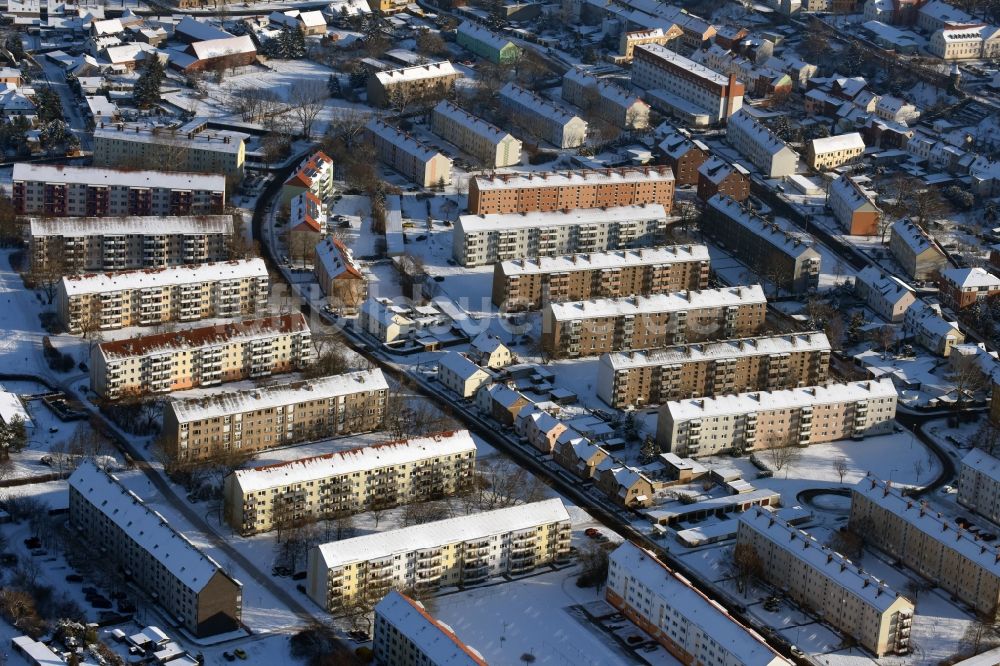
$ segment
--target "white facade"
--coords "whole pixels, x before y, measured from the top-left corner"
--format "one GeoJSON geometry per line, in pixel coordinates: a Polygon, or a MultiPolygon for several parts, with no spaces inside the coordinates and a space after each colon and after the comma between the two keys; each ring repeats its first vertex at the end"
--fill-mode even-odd
{"type": "Polygon", "coordinates": [[[581,146],[586,142],[588,127],[586,121],[528,90],[511,83],[507,83],[499,92],[501,106],[511,112],[513,122],[559,148],[572,148],[581,146]]]}
{"type": "Polygon", "coordinates": [[[759,169],[766,178],[778,178],[794,174],[798,165],[799,155],[768,129],[759,123],[749,113],[741,112],[735,114],[730,118],[726,128],[726,141],[759,169]]]}

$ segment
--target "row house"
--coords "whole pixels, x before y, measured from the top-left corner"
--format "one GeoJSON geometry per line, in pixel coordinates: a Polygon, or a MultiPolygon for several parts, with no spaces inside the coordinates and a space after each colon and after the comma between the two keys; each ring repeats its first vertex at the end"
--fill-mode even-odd
{"type": "Polygon", "coordinates": [[[484,166],[493,169],[521,164],[522,152],[522,142],[510,134],[480,118],[469,113],[448,101],[441,101],[432,109],[431,128],[437,135],[455,145],[473,157],[484,166]]]}
{"type": "Polygon", "coordinates": [[[446,96],[454,87],[456,80],[462,76],[448,60],[433,63],[377,72],[367,78],[367,93],[369,103],[375,106],[384,107],[394,106],[403,108],[427,99],[440,99],[446,96]]]}
{"type": "Polygon", "coordinates": [[[649,127],[649,106],[636,95],[611,82],[602,80],[577,66],[564,73],[561,94],[564,100],[586,111],[594,114],[605,121],[623,130],[641,130],[649,127]]]}
{"type": "Polygon", "coordinates": [[[894,276],[888,275],[875,266],[869,264],[855,276],[854,286],[856,294],[873,310],[881,317],[891,323],[902,323],[906,312],[916,301],[916,292],[905,283],[894,276]]]}
{"type": "Polygon", "coordinates": [[[476,393],[475,399],[477,407],[481,413],[491,418],[507,428],[514,428],[517,418],[521,411],[533,403],[530,399],[519,392],[501,383],[495,383],[484,387],[476,393]]]}
{"type": "Polygon", "coordinates": [[[635,47],[632,71],[632,84],[648,91],[657,91],[657,95],[651,97],[668,111],[683,118],[705,114],[708,124],[724,122],[743,106],[744,85],[736,80],[735,75],[725,76],[657,44],[647,44],[635,47]]]}
{"type": "Polygon", "coordinates": [[[932,304],[922,300],[918,300],[904,312],[904,331],[907,336],[913,338],[918,344],[937,356],[944,357],[950,356],[952,348],[965,342],[965,336],[956,322],[945,318],[940,305],[936,303],[932,304]]]}
{"type": "Polygon", "coordinates": [[[560,149],[580,147],[586,142],[588,125],[586,121],[536,94],[513,83],[507,83],[499,92],[500,107],[510,115],[511,122],[560,149]]]}
{"type": "Polygon", "coordinates": [[[919,281],[933,280],[948,264],[948,258],[944,251],[934,239],[923,229],[908,219],[902,219],[892,224],[889,248],[891,253],[909,278],[919,281]]]}
{"type": "Polygon", "coordinates": [[[366,136],[374,148],[377,158],[387,166],[399,172],[407,178],[423,187],[433,187],[446,185],[451,182],[452,161],[444,155],[395,127],[388,125],[378,119],[372,119],[366,126],[366,136]]]}
{"type": "Polygon", "coordinates": [[[778,178],[795,174],[800,156],[783,141],[746,111],[733,115],[726,126],[726,141],[744,157],[757,167],[766,178],[778,178]]]}
{"type": "Polygon", "coordinates": [[[447,351],[439,359],[437,369],[437,381],[443,387],[452,391],[463,399],[472,399],[482,387],[492,382],[494,378],[490,371],[479,366],[459,352],[447,351]]]}
{"type": "Polygon", "coordinates": [[[835,218],[848,235],[874,236],[880,234],[882,213],[876,202],[876,193],[864,186],[870,182],[866,177],[850,176],[844,174],[831,183],[827,202],[835,218]]]}
{"type": "Polygon", "coordinates": [[[656,493],[669,486],[668,482],[653,479],[640,469],[626,465],[612,463],[600,466],[595,475],[596,486],[610,500],[621,508],[630,509],[638,509],[651,507],[654,503],[656,493]]]}
{"type": "Polygon", "coordinates": [[[537,406],[532,405],[519,412],[515,420],[515,433],[521,438],[540,452],[547,455],[552,454],[559,442],[577,438],[580,436],[561,420],[537,406]]]}
{"type": "Polygon", "coordinates": [[[596,443],[581,437],[559,441],[553,452],[553,458],[556,463],[582,480],[587,481],[596,478],[605,461],[612,461],[610,453],[596,443]]]}

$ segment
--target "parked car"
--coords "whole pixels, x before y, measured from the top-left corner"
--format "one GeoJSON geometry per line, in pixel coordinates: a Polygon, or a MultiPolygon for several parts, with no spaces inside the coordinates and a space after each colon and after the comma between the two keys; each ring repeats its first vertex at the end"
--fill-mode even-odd
{"type": "Polygon", "coordinates": [[[238,648],[233,651],[235,656],[242,660],[247,660],[247,654],[242,648],[238,648]]]}
{"type": "Polygon", "coordinates": [[[235,661],[236,658],[234,654],[230,652],[227,651],[223,653],[223,658],[227,661],[231,661],[229,662],[235,661]]]}

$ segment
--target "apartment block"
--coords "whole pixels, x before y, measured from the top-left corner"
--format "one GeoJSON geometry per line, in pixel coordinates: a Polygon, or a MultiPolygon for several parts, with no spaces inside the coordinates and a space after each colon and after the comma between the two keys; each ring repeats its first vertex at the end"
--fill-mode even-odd
{"type": "Polygon", "coordinates": [[[464,21],[456,28],[456,43],[477,55],[496,64],[508,64],[516,62],[520,58],[521,49],[509,39],[502,34],[491,31],[483,26],[469,21],[464,21]]]}
{"type": "Polygon", "coordinates": [[[898,394],[890,379],[837,383],[792,389],[670,401],[660,406],[657,439],[661,449],[685,457],[699,457],[729,451],[741,452],[790,445],[801,446],[849,438],[855,438],[892,433],[898,394]]]}
{"type": "Polygon", "coordinates": [[[541,501],[407,527],[316,546],[309,551],[306,592],[321,607],[334,611],[358,599],[379,600],[392,589],[415,589],[420,592],[431,592],[443,587],[479,583],[498,576],[523,574],[543,565],[568,560],[572,525],[569,516],[560,499],[541,501]]]}
{"type": "Polygon", "coordinates": [[[735,76],[724,76],[675,52],[655,43],[637,45],[633,51],[632,84],[648,91],[656,91],[655,101],[667,106],[668,110],[681,117],[687,117],[706,114],[709,123],[721,123],[741,109],[743,103],[744,85],[736,80],[735,76]]]}
{"type": "Polygon", "coordinates": [[[978,302],[987,300],[1000,293],[1000,278],[982,268],[974,267],[972,268],[954,268],[941,271],[938,283],[942,303],[956,310],[963,310],[970,307],[978,302]]]}
{"type": "Polygon", "coordinates": [[[56,295],[60,322],[70,333],[79,333],[84,330],[108,330],[134,326],[150,326],[172,321],[184,322],[217,317],[236,317],[262,312],[267,304],[269,279],[265,263],[260,258],[165,268],[64,276],[58,286],[56,295]]]}
{"type": "Polygon", "coordinates": [[[378,666],[488,666],[481,654],[461,640],[451,627],[433,618],[421,603],[393,589],[374,607],[373,648],[374,663],[378,666]]]}
{"type": "Polygon", "coordinates": [[[761,332],[765,321],[766,301],[762,288],[758,285],[685,291],[615,299],[606,299],[550,304],[542,310],[542,344],[547,353],[559,358],[589,356],[610,352],[657,348],[669,345],[755,335],[761,332]]]}
{"type": "Polygon", "coordinates": [[[564,73],[561,94],[564,100],[582,109],[623,130],[640,130],[649,127],[649,106],[635,94],[611,82],[603,80],[580,68],[573,68],[564,73]]]}
{"type": "Polygon", "coordinates": [[[854,277],[855,291],[859,298],[863,299],[867,305],[886,321],[893,323],[900,323],[904,321],[905,313],[916,301],[916,294],[907,284],[895,277],[884,273],[875,266],[869,264],[854,277]]]}
{"type": "Polygon", "coordinates": [[[743,111],[733,115],[729,120],[726,127],[726,141],[761,171],[766,178],[779,178],[795,174],[799,158],[797,153],[749,113],[743,111]]]}
{"type": "Polygon", "coordinates": [[[147,268],[157,268],[222,261],[228,258],[234,229],[233,217],[222,215],[147,217],[49,217],[28,219],[29,251],[33,271],[54,269],[61,273],[77,273],[85,271],[116,271],[147,268]]]}
{"type": "Polygon", "coordinates": [[[651,553],[629,542],[625,542],[610,554],[605,597],[608,602],[665,648],[671,655],[684,664],[702,664],[706,666],[787,666],[791,664],[771,648],[760,635],[734,618],[718,603],[697,590],[686,578],[671,570],[651,553]]]}
{"type": "Polygon", "coordinates": [[[709,254],[705,245],[676,245],[628,250],[515,260],[495,263],[492,291],[492,303],[509,311],[540,309],[544,303],[595,298],[610,298],[707,288],[709,273],[709,254]]]}
{"type": "Polygon", "coordinates": [[[821,261],[821,255],[811,247],[812,238],[790,232],[776,224],[756,215],[736,201],[722,195],[716,195],[708,201],[701,226],[703,232],[717,241],[738,259],[761,277],[788,291],[799,293],[805,292],[818,286],[821,261]]]}
{"type": "Polygon", "coordinates": [[[223,174],[228,177],[242,178],[245,159],[245,139],[248,135],[234,131],[208,129],[207,120],[197,118],[182,126],[172,127],[117,123],[97,127],[94,131],[94,145],[93,162],[95,166],[115,168],[145,168],[151,166],[162,166],[168,170],[200,173],[223,174]]]}
{"type": "Polygon", "coordinates": [[[879,234],[882,212],[876,203],[876,193],[864,186],[869,182],[866,178],[843,175],[831,182],[828,199],[828,204],[834,216],[848,235],[873,236],[879,234]]]}
{"type": "Polygon", "coordinates": [[[627,167],[556,172],[538,172],[522,174],[494,174],[490,176],[478,175],[469,180],[468,212],[476,215],[560,211],[572,209],[609,208],[647,204],[659,204],[668,215],[672,210],[675,188],[674,175],[669,167],[627,167]]]}
{"type": "Polygon", "coordinates": [[[353,253],[338,239],[331,237],[325,237],[316,246],[314,252],[314,274],[321,289],[326,296],[328,305],[338,311],[349,313],[356,313],[367,296],[367,281],[359,264],[354,260],[353,253]]]}
{"type": "Polygon", "coordinates": [[[965,337],[958,324],[945,318],[940,304],[932,304],[919,299],[904,312],[904,332],[924,348],[941,357],[948,357],[955,345],[964,343],[965,337]]]}
{"type": "Polygon", "coordinates": [[[981,449],[974,448],[962,459],[958,485],[958,502],[995,523],[1000,523],[1000,460],[981,449]]]}
{"type": "Polygon", "coordinates": [[[564,149],[582,146],[586,142],[588,127],[587,122],[548,100],[513,83],[507,83],[499,92],[500,107],[510,115],[511,122],[524,129],[538,138],[547,141],[558,148],[564,149]]]}
{"type": "Polygon", "coordinates": [[[97,217],[203,215],[221,213],[225,203],[225,177],[220,174],[202,174],[144,170],[125,170],[38,164],[19,163],[14,165],[12,177],[12,200],[17,214],[50,217],[97,217]]]}
{"type": "Polygon", "coordinates": [[[431,127],[437,135],[455,145],[472,156],[487,168],[498,168],[521,164],[522,143],[518,139],[480,118],[469,113],[448,101],[442,101],[432,110],[431,127]]]}
{"type": "Polygon", "coordinates": [[[191,329],[170,333],[145,336],[100,343],[92,348],[90,363],[90,387],[101,397],[109,400],[216,385],[227,382],[266,377],[275,374],[305,369],[315,357],[309,328],[303,315],[297,313],[191,329]]]}
{"type": "Polygon", "coordinates": [[[334,194],[334,167],[333,160],[322,151],[318,151],[304,160],[295,171],[282,186],[281,201],[282,207],[289,206],[293,198],[308,191],[323,203],[334,194]]]}
{"type": "Polygon", "coordinates": [[[611,251],[660,245],[666,228],[667,214],[662,205],[650,204],[602,209],[593,208],[540,212],[473,215],[462,215],[454,225],[452,247],[454,258],[463,266],[470,267],[490,264],[500,261],[562,256],[568,254],[611,251]]]}
{"type": "Polygon", "coordinates": [[[698,170],[697,191],[698,198],[706,202],[719,193],[738,202],[746,201],[750,194],[750,172],[737,164],[730,164],[717,157],[712,156],[702,163],[698,170]]]}
{"type": "Polygon", "coordinates": [[[825,546],[807,533],[791,525],[767,509],[755,508],[740,515],[736,546],[751,547],[759,559],[764,579],[779,588],[799,606],[809,608],[837,629],[877,656],[909,654],[909,639],[914,612],[914,604],[842,555],[825,546]]]}
{"type": "Polygon", "coordinates": [[[85,461],[78,466],[69,479],[69,524],[105,558],[100,565],[109,569],[119,565],[135,584],[156,601],[171,618],[198,638],[235,631],[241,626],[242,584],[172,527],[163,516],[150,508],[135,494],[124,487],[116,477],[85,461]]]}
{"type": "Polygon", "coordinates": [[[806,155],[808,166],[815,171],[821,171],[834,168],[855,162],[860,159],[864,152],[866,147],[860,133],[855,132],[846,134],[822,138],[812,139],[807,145],[806,155]]]}
{"type": "Polygon", "coordinates": [[[164,449],[170,459],[183,462],[198,462],[237,453],[247,453],[327,437],[374,431],[383,424],[388,386],[380,370],[372,370],[303,381],[284,383],[256,389],[214,394],[203,398],[173,399],[164,407],[163,426],[164,449]]]}
{"type": "Polygon", "coordinates": [[[1000,546],[982,541],[979,535],[968,532],[920,499],[905,496],[890,483],[869,475],[853,486],[849,526],[851,530],[864,536],[867,543],[878,548],[900,563],[973,608],[977,613],[994,616],[1000,603],[1000,546]]]}
{"type": "Polygon", "coordinates": [[[374,508],[384,508],[449,496],[467,487],[473,480],[477,448],[468,431],[462,430],[350,449],[271,465],[237,470],[225,478],[224,486],[224,515],[228,524],[245,536],[307,521],[330,519],[374,508]]]}
{"type": "Polygon", "coordinates": [[[827,380],[831,347],[826,335],[820,332],[810,332],[678,345],[657,350],[604,354],[600,359],[597,378],[597,396],[616,409],[638,408],[665,403],[672,400],[764,390],[769,391],[821,384],[827,380]]]}
{"type": "Polygon", "coordinates": [[[390,168],[394,169],[412,181],[424,187],[430,187],[450,184],[452,164],[450,159],[404,132],[377,119],[372,119],[366,126],[367,138],[371,141],[378,159],[390,168]]]}
{"type": "Polygon", "coordinates": [[[708,146],[699,140],[693,140],[675,130],[669,133],[659,144],[658,148],[662,154],[663,162],[670,166],[675,176],[676,185],[697,185],[699,177],[699,168],[708,159],[710,152],[708,146]]]}
{"type": "Polygon", "coordinates": [[[892,224],[889,248],[893,256],[910,278],[920,281],[932,280],[942,270],[948,266],[948,259],[944,251],[927,232],[908,219],[902,219],[892,224]]]}
{"type": "Polygon", "coordinates": [[[456,80],[462,76],[448,60],[428,64],[376,72],[367,79],[368,102],[374,106],[387,107],[391,106],[404,107],[429,99],[443,99],[454,86],[456,80]]]}

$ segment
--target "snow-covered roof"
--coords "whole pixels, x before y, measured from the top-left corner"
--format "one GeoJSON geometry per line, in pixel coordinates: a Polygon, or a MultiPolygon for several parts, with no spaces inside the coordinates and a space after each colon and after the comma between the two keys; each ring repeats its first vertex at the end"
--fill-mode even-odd
{"type": "Polygon", "coordinates": [[[502,273],[507,276],[513,276],[595,270],[688,262],[710,261],[707,245],[697,245],[679,245],[588,253],[505,261],[501,265],[502,273]]]}
{"type": "Polygon", "coordinates": [[[305,27],[324,27],[327,25],[326,20],[321,11],[317,10],[309,11],[300,12],[298,18],[305,27]]]}
{"type": "Polygon", "coordinates": [[[784,150],[792,150],[789,146],[766,127],[760,123],[746,111],[742,109],[740,111],[732,115],[727,122],[727,128],[734,127],[747,133],[756,145],[768,153],[774,155],[784,150]]]}
{"type": "Polygon", "coordinates": [[[875,200],[876,196],[874,192],[865,188],[855,179],[845,174],[833,181],[830,191],[831,196],[836,196],[849,205],[852,210],[857,210],[865,205],[869,205],[877,207],[875,200]]]}
{"type": "Polygon", "coordinates": [[[216,174],[82,167],[33,163],[16,163],[13,168],[12,182],[35,181],[53,183],[77,184],[126,188],[130,187],[149,188],[166,188],[180,190],[204,190],[216,192],[225,192],[225,175],[216,174]]]}
{"type": "Polygon", "coordinates": [[[742,286],[700,290],[695,290],[613,299],[603,299],[549,304],[555,321],[570,321],[592,318],[693,310],[711,307],[723,307],[767,303],[761,285],[742,286]]]}
{"type": "Polygon", "coordinates": [[[476,188],[481,192],[492,190],[505,190],[513,188],[533,188],[587,185],[599,185],[613,183],[638,183],[650,181],[674,181],[673,170],[668,166],[654,166],[650,167],[626,167],[603,169],[592,169],[569,171],[559,171],[482,175],[474,176],[476,188]]]}
{"type": "Polygon", "coordinates": [[[499,51],[513,42],[502,34],[491,31],[483,26],[467,20],[461,23],[457,29],[457,33],[466,35],[499,51]]]}
{"type": "Polygon", "coordinates": [[[206,215],[202,216],[176,216],[156,217],[138,216],[116,217],[84,217],[44,218],[34,217],[29,219],[30,233],[32,237],[54,236],[75,237],[118,235],[154,236],[165,235],[232,234],[233,230],[232,217],[228,215],[206,215]]]}
{"type": "Polygon", "coordinates": [[[963,468],[969,468],[985,475],[995,482],[1000,483],[1000,460],[981,449],[974,448],[962,459],[961,463],[963,468]]]}
{"type": "Polygon", "coordinates": [[[610,208],[574,209],[563,211],[533,211],[525,213],[468,214],[460,216],[456,228],[460,228],[465,232],[496,232],[510,229],[593,224],[658,220],[665,219],[668,215],[661,204],[645,204],[610,208]]]}
{"type": "Polygon", "coordinates": [[[401,130],[374,117],[366,125],[367,130],[395,146],[409,155],[426,162],[438,157],[446,158],[443,154],[401,130]]]}
{"type": "Polygon", "coordinates": [[[467,430],[459,430],[339,451],[277,464],[238,470],[233,473],[234,480],[243,494],[359,472],[392,467],[432,458],[472,453],[476,451],[476,444],[467,430]]]}
{"type": "Polygon", "coordinates": [[[62,278],[63,289],[68,296],[118,291],[168,287],[185,284],[206,283],[248,278],[268,278],[268,273],[264,260],[255,258],[164,268],[158,268],[66,276],[62,278]]]}
{"type": "Polygon", "coordinates": [[[496,403],[507,409],[511,408],[519,401],[523,399],[528,400],[525,396],[503,384],[494,384],[485,389],[489,394],[491,400],[496,403]]]}
{"type": "Polygon", "coordinates": [[[941,337],[956,336],[962,332],[957,323],[945,319],[939,306],[930,304],[922,300],[917,300],[907,310],[905,314],[906,321],[919,328],[931,335],[941,337]]]}
{"type": "Polygon", "coordinates": [[[452,120],[468,129],[474,134],[488,141],[493,145],[497,145],[512,136],[498,127],[470,113],[446,100],[442,100],[433,108],[433,113],[452,120]]]}
{"type": "Polygon", "coordinates": [[[832,152],[852,150],[865,150],[865,144],[860,134],[855,132],[845,134],[814,139],[810,142],[813,155],[824,155],[832,152]]]}
{"type": "Polygon", "coordinates": [[[201,551],[171,526],[163,516],[151,509],[134,493],[126,489],[115,476],[97,467],[90,461],[83,461],[69,478],[68,484],[93,506],[119,527],[128,537],[154,558],[172,575],[194,592],[200,592],[218,572],[231,578],[218,563],[201,551]]]}
{"type": "Polygon", "coordinates": [[[95,36],[112,35],[118,34],[126,30],[119,18],[113,18],[115,19],[96,20],[91,23],[91,30],[95,36]]]}
{"type": "Polygon", "coordinates": [[[938,255],[944,256],[944,252],[930,238],[924,230],[908,219],[901,219],[892,225],[891,232],[893,238],[898,238],[917,256],[929,249],[934,250],[938,255]]]}
{"type": "Polygon", "coordinates": [[[322,151],[317,151],[309,156],[300,164],[298,168],[286,182],[287,185],[311,187],[315,178],[323,172],[327,171],[333,167],[333,160],[322,151]]]}
{"type": "Polygon", "coordinates": [[[324,566],[329,569],[336,569],[348,564],[380,559],[394,555],[439,547],[450,544],[482,539],[487,537],[525,530],[532,530],[539,526],[555,523],[569,523],[570,518],[561,500],[556,498],[530,503],[371,534],[321,545],[317,547],[324,566]]]}
{"type": "Polygon", "coordinates": [[[973,267],[971,268],[952,268],[941,272],[943,279],[955,285],[961,289],[979,289],[1000,290],[1000,279],[991,273],[979,267],[973,267]]]}
{"type": "Polygon", "coordinates": [[[358,278],[363,279],[363,275],[360,267],[354,259],[352,251],[339,240],[331,237],[325,237],[317,245],[315,249],[315,261],[323,265],[327,275],[332,278],[345,274],[358,278]]]}
{"type": "Polygon", "coordinates": [[[703,175],[710,182],[714,184],[720,184],[729,176],[738,170],[736,168],[713,154],[704,162],[700,166],[698,170],[699,175],[703,175]]]}
{"type": "Polygon", "coordinates": [[[13,418],[20,418],[24,423],[27,428],[31,428],[33,424],[29,414],[17,394],[8,391],[0,384],[0,421],[6,424],[10,424],[13,418]]]}
{"type": "Polygon", "coordinates": [[[891,379],[885,378],[878,380],[869,380],[772,391],[762,391],[666,402],[660,410],[668,412],[675,423],[709,417],[773,411],[781,409],[793,409],[824,404],[844,403],[898,396],[891,379]]]}
{"type": "Polygon", "coordinates": [[[629,108],[636,104],[645,105],[638,95],[612,82],[600,79],[591,73],[579,67],[575,67],[568,70],[564,75],[564,80],[570,80],[583,87],[592,88],[601,98],[609,101],[623,108],[629,108]]]}
{"type": "Polygon", "coordinates": [[[448,351],[439,357],[438,365],[441,369],[445,369],[463,379],[468,379],[480,373],[492,374],[487,370],[477,365],[470,360],[464,355],[453,351],[448,351]]]}
{"type": "Polygon", "coordinates": [[[897,303],[909,296],[915,296],[915,291],[907,284],[894,276],[885,273],[876,266],[868,265],[855,276],[856,283],[864,284],[871,291],[880,293],[888,303],[897,303]]]}
{"type": "Polygon", "coordinates": [[[413,644],[419,653],[427,657],[429,663],[439,666],[487,666],[487,663],[477,651],[460,640],[451,627],[435,619],[427,612],[422,604],[393,589],[375,607],[376,616],[382,618],[403,635],[413,644]]]}
{"type": "Polygon", "coordinates": [[[169,403],[178,422],[182,423],[293,404],[309,400],[319,400],[366,391],[388,390],[388,385],[380,369],[324,377],[313,380],[288,382],[250,390],[213,394],[203,398],[175,399],[169,403]]]}
{"type": "Polygon", "coordinates": [[[454,68],[450,61],[445,60],[438,62],[378,72],[374,75],[380,83],[385,87],[391,86],[401,82],[417,81],[425,79],[460,75],[458,71],[454,68]]]}
{"type": "Polygon", "coordinates": [[[738,202],[730,197],[720,193],[710,198],[707,205],[762,239],[784,254],[795,259],[803,258],[820,260],[820,255],[804,238],[798,235],[791,234],[778,225],[758,216],[738,202]]]}
{"type": "Polygon", "coordinates": [[[531,91],[521,87],[509,81],[499,92],[501,99],[501,104],[506,100],[525,109],[529,109],[554,121],[565,125],[571,122],[578,121],[583,122],[581,118],[553,102],[542,97],[531,91]]]}
{"type": "Polygon", "coordinates": [[[175,34],[180,33],[196,40],[214,40],[232,37],[232,35],[206,22],[198,20],[190,16],[184,16],[174,27],[175,34]]]}
{"type": "Polygon", "coordinates": [[[608,353],[601,356],[601,362],[609,365],[616,370],[665,365],[675,363],[691,363],[716,359],[820,351],[831,351],[830,341],[823,332],[813,332],[734,339],[715,342],[694,343],[674,346],[658,350],[608,353]]]}
{"type": "Polygon", "coordinates": [[[651,43],[638,45],[634,47],[636,51],[645,51],[661,61],[672,63],[676,67],[686,71],[698,78],[718,86],[728,86],[729,76],[717,72],[701,64],[687,58],[659,44],[651,43]]]}
{"type": "Polygon", "coordinates": [[[920,7],[919,13],[935,20],[947,23],[956,24],[975,23],[975,19],[967,13],[956,7],[941,0],[932,0],[920,7]]]}
{"type": "Polygon", "coordinates": [[[707,146],[701,142],[690,138],[681,134],[675,130],[667,133],[658,145],[659,150],[671,158],[678,159],[692,150],[699,150],[707,154],[707,146]]]}
{"type": "Polygon", "coordinates": [[[137,143],[188,145],[196,145],[199,150],[210,150],[216,152],[239,153],[248,134],[226,130],[211,130],[185,131],[185,127],[178,128],[140,124],[108,123],[94,129],[94,141],[104,139],[137,143]]]}
{"type": "Polygon", "coordinates": [[[499,337],[487,331],[483,331],[472,340],[471,345],[472,349],[482,353],[490,354],[506,346],[499,337]]]}
{"type": "Polygon", "coordinates": [[[204,60],[214,58],[225,57],[240,54],[256,53],[256,48],[249,34],[239,36],[193,42],[189,47],[191,54],[199,60],[204,60]]]}

